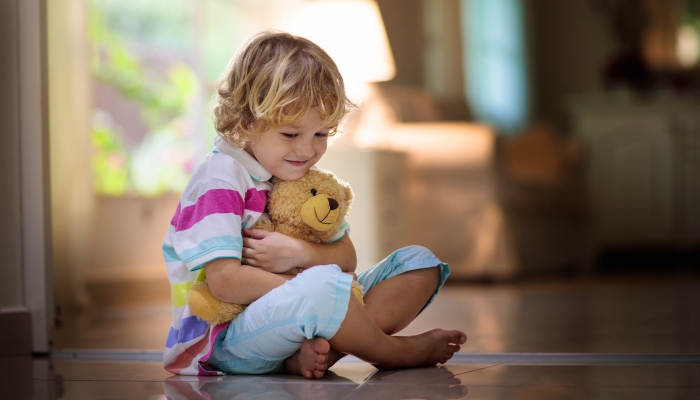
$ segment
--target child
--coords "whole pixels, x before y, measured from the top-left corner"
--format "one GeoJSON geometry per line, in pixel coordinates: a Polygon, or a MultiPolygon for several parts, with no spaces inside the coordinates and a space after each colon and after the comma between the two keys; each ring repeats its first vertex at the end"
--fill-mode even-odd
{"type": "Polygon", "coordinates": [[[409,338],[389,336],[406,327],[433,298],[449,274],[449,269],[426,249],[415,246],[398,250],[356,279],[365,287],[364,307],[350,292],[357,258],[346,225],[332,243],[316,244],[294,239],[278,233],[245,229],[263,216],[271,176],[293,181],[305,175],[326,151],[327,142],[350,107],[338,68],[324,51],[306,39],[281,32],[264,32],[253,37],[235,54],[219,84],[214,113],[215,127],[219,135],[212,153],[194,174],[183,194],[162,246],[172,291],[173,319],[164,354],[165,369],[176,374],[257,374],[286,372],[310,378],[322,378],[325,370],[346,354],[352,354],[383,369],[432,365],[447,362],[467,339],[462,332],[435,329],[409,338]],[[193,316],[184,299],[194,283],[206,279],[214,296],[223,301],[251,305],[231,322],[213,327],[193,316]],[[299,266],[305,270],[296,277],[278,274],[299,266]]]}

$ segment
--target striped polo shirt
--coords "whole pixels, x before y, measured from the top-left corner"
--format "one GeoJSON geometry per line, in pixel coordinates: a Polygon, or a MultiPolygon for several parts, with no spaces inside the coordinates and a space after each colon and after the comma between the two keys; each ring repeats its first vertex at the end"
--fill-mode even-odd
{"type": "Polygon", "coordinates": [[[168,335],[164,353],[164,368],[173,373],[185,375],[218,375],[217,371],[211,371],[200,363],[206,361],[210,356],[214,339],[219,332],[227,327],[228,323],[212,326],[194,316],[186,302],[186,297],[192,285],[205,279],[203,265],[217,258],[242,258],[242,229],[255,223],[264,211],[268,192],[271,188],[271,175],[250,155],[242,149],[228,144],[218,137],[214,149],[196,171],[185,189],[167,232],[162,248],[171,287],[173,321],[168,335]]]}

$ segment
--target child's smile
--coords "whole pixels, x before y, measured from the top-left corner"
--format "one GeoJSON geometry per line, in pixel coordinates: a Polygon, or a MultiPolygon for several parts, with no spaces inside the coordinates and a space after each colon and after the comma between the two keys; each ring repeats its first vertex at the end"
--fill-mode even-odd
{"type": "Polygon", "coordinates": [[[303,119],[291,126],[272,127],[261,133],[259,137],[245,147],[246,151],[255,157],[258,162],[271,174],[283,180],[297,180],[304,176],[312,166],[316,164],[326,151],[329,128],[325,126],[316,109],[312,109],[303,119]]]}
{"type": "Polygon", "coordinates": [[[294,166],[298,166],[300,167],[307,163],[305,162],[307,161],[298,161],[286,160],[286,161],[294,166]]]}

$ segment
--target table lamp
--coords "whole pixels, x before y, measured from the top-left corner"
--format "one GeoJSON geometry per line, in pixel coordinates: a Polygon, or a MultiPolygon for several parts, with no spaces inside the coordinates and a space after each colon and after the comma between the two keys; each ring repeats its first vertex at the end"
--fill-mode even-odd
{"type": "MultiPolygon", "coordinates": [[[[391,80],[395,75],[395,64],[379,9],[375,1],[369,0],[309,0],[301,4],[284,23],[283,29],[291,33],[305,37],[322,47],[336,63],[343,77],[348,96],[353,103],[360,105],[369,95],[369,83],[391,80]]],[[[354,147],[352,120],[358,121],[359,116],[349,116],[350,123],[344,128],[344,134],[335,142],[354,147]]]]}

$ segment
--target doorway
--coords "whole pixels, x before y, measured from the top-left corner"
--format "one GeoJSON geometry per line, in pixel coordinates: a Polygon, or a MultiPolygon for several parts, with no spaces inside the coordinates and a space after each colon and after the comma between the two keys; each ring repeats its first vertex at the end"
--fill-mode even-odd
{"type": "Polygon", "coordinates": [[[215,134],[208,112],[208,103],[215,90],[215,83],[235,49],[250,35],[274,25],[295,2],[269,0],[260,2],[207,0],[116,2],[107,0],[47,1],[47,23],[49,123],[53,269],[57,319],[54,347],[60,349],[138,349],[163,350],[171,318],[170,289],[160,247],[181,194],[193,170],[212,147],[215,134]]]}

